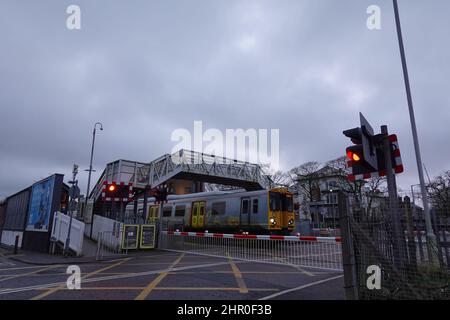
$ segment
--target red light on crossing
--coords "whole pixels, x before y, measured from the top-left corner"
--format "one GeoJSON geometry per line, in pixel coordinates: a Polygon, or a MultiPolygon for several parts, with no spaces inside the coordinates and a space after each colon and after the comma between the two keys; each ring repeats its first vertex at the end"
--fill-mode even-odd
{"type": "Polygon", "coordinates": [[[351,151],[347,151],[347,157],[351,160],[356,161],[356,162],[361,160],[361,158],[358,154],[351,151]]]}
{"type": "Polygon", "coordinates": [[[109,186],[108,189],[109,192],[114,192],[116,190],[116,186],[113,184],[109,186]]]}

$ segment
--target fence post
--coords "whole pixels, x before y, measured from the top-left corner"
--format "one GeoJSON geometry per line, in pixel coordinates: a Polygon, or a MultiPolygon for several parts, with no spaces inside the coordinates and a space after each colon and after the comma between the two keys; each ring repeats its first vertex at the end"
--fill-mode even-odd
{"type": "Polygon", "coordinates": [[[358,290],[356,272],[356,266],[353,245],[351,231],[351,227],[349,217],[350,213],[348,209],[347,200],[345,194],[340,190],[338,195],[339,205],[339,214],[341,229],[342,255],[343,268],[344,272],[344,287],[347,300],[358,300],[358,290]]]}
{"type": "Polygon", "coordinates": [[[14,250],[14,254],[17,254],[18,252],[19,236],[20,235],[16,235],[15,239],[14,250]]]}

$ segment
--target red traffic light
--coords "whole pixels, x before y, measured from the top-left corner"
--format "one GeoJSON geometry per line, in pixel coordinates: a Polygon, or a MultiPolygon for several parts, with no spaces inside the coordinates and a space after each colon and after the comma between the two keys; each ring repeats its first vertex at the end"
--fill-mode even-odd
{"type": "Polygon", "coordinates": [[[364,161],[364,157],[363,150],[362,146],[358,145],[356,146],[351,146],[346,148],[346,154],[349,159],[355,162],[360,162],[364,161]]]}
{"type": "Polygon", "coordinates": [[[358,155],[358,154],[351,151],[347,151],[347,157],[351,160],[356,161],[356,162],[361,160],[361,156],[358,155]]]}
{"type": "Polygon", "coordinates": [[[107,190],[110,192],[114,192],[116,189],[116,185],[114,184],[112,184],[108,186],[107,190]]]}

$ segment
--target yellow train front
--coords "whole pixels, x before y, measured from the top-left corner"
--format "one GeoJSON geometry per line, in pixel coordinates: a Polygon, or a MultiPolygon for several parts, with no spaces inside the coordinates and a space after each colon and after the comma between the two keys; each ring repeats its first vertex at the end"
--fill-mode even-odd
{"type": "MultiPolygon", "coordinates": [[[[285,188],[277,188],[269,190],[250,191],[240,190],[206,192],[183,195],[172,195],[168,197],[168,202],[163,205],[161,210],[160,205],[154,203],[153,197],[148,199],[149,203],[147,213],[146,221],[150,223],[159,220],[160,214],[164,230],[193,231],[202,231],[228,233],[237,233],[246,232],[254,234],[290,234],[295,228],[293,201],[293,194],[285,188]]],[[[142,210],[142,202],[139,209],[142,210]]]]}

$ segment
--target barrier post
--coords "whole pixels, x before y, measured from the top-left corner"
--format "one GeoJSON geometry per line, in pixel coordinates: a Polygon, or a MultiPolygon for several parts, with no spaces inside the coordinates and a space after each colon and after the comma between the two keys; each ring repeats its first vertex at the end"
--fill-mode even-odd
{"type": "Polygon", "coordinates": [[[16,235],[15,239],[14,250],[14,254],[17,254],[18,252],[19,236],[20,235],[16,235]]]}

